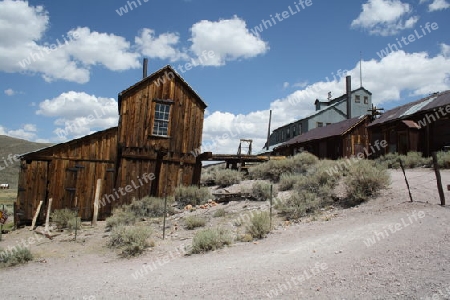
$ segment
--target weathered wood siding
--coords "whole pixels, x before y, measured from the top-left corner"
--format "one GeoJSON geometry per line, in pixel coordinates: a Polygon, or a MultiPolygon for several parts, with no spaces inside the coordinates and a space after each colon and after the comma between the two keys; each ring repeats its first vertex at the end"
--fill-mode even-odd
{"type": "Polygon", "coordinates": [[[146,173],[153,173],[156,179],[128,193],[121,198],[120,203],[128,203],[133,198],[140,198],[147,195],[160,196],[173,193],[175,187],[181,184],[186,185],[197,184],[199,179],[197,175],[199,167],[196,158],[191,152],[201,147],[205,105],[201,99],[190,89],[188,85],[169,68],[165,68],[149,77],[139,84],[125,91],[121,96],[119,111],[120,116],[119,125],[119,146],[120,160],[116,185],[122,187],[127,186],[134,180],[146,173]],[[155,119],[155,106],[162,102],[170,105],[168,136],[157,136],[152,133],[155,119]]]}
{"type": "MultiPolygon", "coordinates": [[[[78,208],[80,216],[84,219],[92,219],[93,209],[93,204],[97,179],[102,179],[102,194],[113,192],[115,177],[114,179],[115,164],[117,157],[117,126],[82,138],[24,155],[21,161],[21,169],[19,175],[19,185],[16,205],[20,219],[26,222],[31,220],[40,201],[44,201],[44,205],[39,216],[39,222],[44,220],[49,198],[53,198],[52,210],[66,208],[78,208]]],[[[111,211],[111,204],[107,204],[99,208],[99,218],[103,218],[109,215],[111,211]]]]}

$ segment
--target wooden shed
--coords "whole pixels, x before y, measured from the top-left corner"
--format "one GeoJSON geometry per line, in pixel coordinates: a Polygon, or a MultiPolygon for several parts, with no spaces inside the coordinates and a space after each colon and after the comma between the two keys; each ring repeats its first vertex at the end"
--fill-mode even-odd
{"type": "MultiPolygon", "coordinates": [[[[93,203],[97,179],[102,179],[102,190],[106,192],[112,192],[114,187],[114,173],[117,154],[117,126],[81,138],[22,155],[21,158],[16,206],[15,223],[28,223],[32,218],[40,202],[43,201],[43,208],[47,207],[49,198],[53,198],[52,210],[66,208],[78,208],[82,219],[91,218],[93,213],[93,203]]],[[[111,208],[111,203],[99,208],[99,217],[103,218],[110,214],[111,208]]],[[[45,210],[41,209],[38,221],[45,221],[45,210]]]]}
{"type": "Polygon", "coordinates": [[[436,93],[416,101],[388,110],[368,126],[369,137],[372,142],[376,140],[386,140],[388,145],[380,155],[390,153],[396,153],[405,154],[411,151],[421,152],[426,156],[430,156],[433,151],[447,150],[450,145],[450,91],[444,91],[446,92],[436,93]]]}
{"type": "Polygon", "coordinates": [[[343,157],[348,157],[361,153],[365,153],[365,149],[368,149],[368,136],[366,128],[369,122],[370,117],[366,115],[335,123],[322,127],[313,129],[286,142],[273,150],[276,155],[291,156],[303,151],[307,151],[315,155],[320,158],[337,159],[343,157]]]}
{"type": "Polygon", "coordinates": [[[30,153],[21,156],[21,169],[19,175],[19,189],[15,208],[16,224],[27,223],[31,221],[40,201],[44,203],[37,221],[44,221],[48,199],[53,198],[52,210],[66,208],[77,208],[82,219],[88,220],[92,218],[96,185],[97,180],[101,178],[101,186],[99,210],[99,219],[103,219],[110,215],[114,207],[130,203],[134,198],[139,199],[146,196],[156,196],[171,195],[178,185],[200,184],[201,161],[191,154],[201,147],[205,104],[197,94],[171,66],[166,66],[118,94],[119,125],[115,127],[74,140],[30,153]]]}

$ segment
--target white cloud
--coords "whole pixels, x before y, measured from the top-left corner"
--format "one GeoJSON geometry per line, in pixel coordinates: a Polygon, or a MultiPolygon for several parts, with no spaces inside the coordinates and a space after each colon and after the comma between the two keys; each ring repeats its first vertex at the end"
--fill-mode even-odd
{"type": "Polygon", "coordinates": [[[112,34],[93,32],[88,28],[79,28],[70,30],[67,34],[48,43],[45,34],[50,24],[48,14],[42,6],[32,6],[24,1],[0,1],[0,71],[15,73],[20,72],[30,74],[40,74],[47,82],[59,79],[81,83],[89,82],[90,67],[99,64],[113,71],[139,67],[139,54],[132,52],[130,43],[123,38],[112,34]]]}
{"type": "Polygon", "coordinates": [[[288,82],[284,82],[283,85],[284,90],[285,89],[289,87],[290,85],[290,83],[288,82]]]}
{"type": "MultiPolygon", "coordinates": [[[[373,102],[377,105],[391,104],[402,99],[405,94],[418,99],[425,95],[438,91],[450,90],[449,72],[450,68],[450,57],[444,57],[443,53],[433,57],[424,52],[407,54],[403,51],[397,51],[390,54],[378,61],[372,60],[363,62],[364,87],[373,93],[373,102]]],[[[254,140],[253,150],[259,151],[265,143],[269,116],[269,109],[257,111],[244,115],[236,115],[226,112],[215,111],[205,117],[203,145],[202,150],[220,153],[236,153],[240,138],[250,138],[254,140]]],[[[277,99],[271,102],[270,108],[273,112],[271,129],[273,130],[278,127],[307,116],[314,112],[314,99],[326,100],[329,90],[335,98],[345,93],[345,75],[334,81],[326,80],[312,84],[296,91],[284,98],[277,99]]],[[[352,70],[348,71],[347,75],[351,75],[353,79],[352,88],[355,89],[359,87],[359,61],[352,70]]],[[[443,44],[443,48],[448,52],[448,46],[443,44]]]]}
{"type": "Polygon", "coordinates": [[[417,16],[408,16],[413,12],[411,7],[408,3],[403,3],[399,0],[368,0],[368,2],[362,5],[362,11],[357,19],[353,20],[351,24],[351,28],[359,28],[367,30],[370,34],[383,36],[394,35],[402,30],[412,28],[420,18],[417,16]]]}
{"type": "Polygon", "coordinates": [[[214,51],[214,56],[200,62],[200,64],[210,66],[219,66],[223,65],[228,61],[232,61],[244,58],[251,58],[266,53],[269,49],[268,44],[255,35],[251,33],[248,29],[245,21],[236,16],[232,19],[220,20],[216,22],[203,20],[193,25],[190,30],[192,34],[190,41],[193,43],[190,49],[193,52],[195,60],[200,57],[204,51],[214,51]]]}
{"type": "Polygon", "coordinates": [[[126,70],[132,68],[139,68],[140,66],[139,60],[140,55],[131,51],[131,44],[122,37],[111,34],[92,31],[86,27],[70,30],[68,35],[77,37],[78,38],[69,42],[65,49],[69,55],[86,66],[101,64],[111,71],[126,70]]]}
{"type": "Polygon", "coordinates": [[[33,141],[37,138],[36,133],[37,129],[35,124],[26,124],[21,127],[21,128],[13,130],[7,128],[0,125],[0,135],[6,135],[12,137],[33,141]]]}
{"type": "Polygon", "coordinates": [[[442,55],[446,57],[450,57],[450,45],[448,45],[444,43],[443,43],[439,46],[441,46],[441,51],[442,55]]]}
{"type": "Polygon", "coordinates": [[[9,96],[12,96],[17,93],[12,89],[9,88],[9,89],[4,90],[4,93],[9,96]]]}
{"type": "Polygon", "coordinates": [[[139,49],[142,54],[149,57],[149,58],[166,59],[170,60],[172,62],[184,59],[184,60],[188,59],[188,55],[175,48],[179,43],[180,38],[178,33],[164,33],[158,36],[155,36],[155,31],[151,29],[145,28],[141,32],[140,36],[135,38],[135,42],[139,49]]]}
{"type": "Polygon", "coordinates": [[[434,0],[430,5],[429,3],[429,8],[428,6],[430,12],[442,10],[450,8],[450,4],[445,0],[434,0]]]}
{"type": "Polygon", "coordinates": [[[55,136],[52,140],[57,141],[64,141],[79,137],[101,130],[118,125],[118,104],[116,100],[112,98],[106,98],[98,97],[81,92],[69,91],[58,96],[52,99],[48,99],[38,104],[40,109],[35,114],[51,117],[56,117],[55,123],[56,129],[54,130],[55,136]]]}

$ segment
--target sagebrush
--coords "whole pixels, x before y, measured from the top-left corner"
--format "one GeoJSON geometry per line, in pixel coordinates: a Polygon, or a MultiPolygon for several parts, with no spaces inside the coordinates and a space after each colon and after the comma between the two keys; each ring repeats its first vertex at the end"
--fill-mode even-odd
{"type": "Polygon", "coordinates": [[[214,176],[214,180],[215,184],[224,187],[230,186],[234,184],[239,184],[242,180],[242,174],[241,172],[237,170],[227,169],[220,169],[215,172],[214,176]]]}
{"type": "Polygon", "coordinates": [[[349,172],[344,181],[347,194],[347,198],[350,203],[357,204],[366,200],[371,197],[376,195],[379,191],[389,185],[390,181],[390,177],[385,166],[375,163],[377,162],[366,160],[361,160],[361,161],[351,166],[349,172]]]}
{"type": "Polygon", "coordinates": [[[136,256],[141,254],[149,247],[154,245],[154,243],[147,240],[151,237],[151,229],[146,226],[127,226],[121,225],[113,228],[107,244],[108,247],[112,248],[121,249],[121,256],[125,257],[129,257],[136,256]]]}
{"type": "Polygon", "coordinates": [[[202,253],[222,248],[227,245],[230,245],[232,242],[232,238],[230,232],[221,228],[209,228],[204,230],[203,230],[196,233],[193,239],[191,253],[202,253]]]}
{"type": "Polygon", "coordinates": [[[187,205],[200,205],[206,203],[211,196],[209,189],[205,187],[191,186],[180,186],[175,189],[174,195],[175,199],[180,207],[183,207],[187,205]]]}
{"type": "Polygon", "coordinates": [[[69,209],[65,208],[67,209],[58,209],[53,212],[50,217],[51,217],[52,222],[56,223],[57,227],[61,229],[65,229],[66,228],[70,230],[75,229],[77,224],[78,225],[77,229],[81,228],[80,227],[81,222],[81,218],[77,216],[77,212],[73,210],[69,209]]]}
{"type": "Polygon", "coordinates": [[[252,179],[258,179],[263,180],[267,179],[275,182],[279,182],[282,174],[291,173],[304,174],[310,167],[318,162],[318,158],[315,156],[307,152],[303,152],[294,156],[279,160],[271,160],[267,162],[254,166],[249,169],[249,173],[252,179]]]}
{"type": "Polygon", "coordinates": [[[253,238],[260,239],[264,238],[271,231],[270,224],[270,217],[269,212],[259,212],[251,216],[251,218],[249,224],[247,224],[246,230],[248,234],[250,234],[253,238]]]}
{"type": "Polygon", "coordinates": [[[136,223],[137,219],[137,218],[134,213],[128,210],[127,206],[126,205],[121,208],[115,209],[112,216],[106,219],[106,228],[111,229],[111,228],[123,225],[132,225],[136,223]]]}
{"type": "Polygon", "coordinates": [[[8,267],[15,266],[17,265],[26,263],[33,260],[33,256],[29,249],[25,247],[21,247],[17,246],[12,250],[4,250],[0,249],[0,266],[4,267],[8,267]]]}
{"type": "Polygon", "coordinates": [[[277,192],[276,188],[272,186],[272,194],[271,191],[271,184],[264,182],[257,182],[259,181],[252,183],[252,196],[259,201],[263,201],[270,200],[271,195],[273,199],[275,196],[276,198],[277,192]]]}
{"type": "Polygon", "coordinates": [[[186,229],[191,230],[192,230],[196,228],[205,226],[206,222],[207,221],[203,218],[196,216],[189,216],[185,219],[185,223],[186,229]]]}

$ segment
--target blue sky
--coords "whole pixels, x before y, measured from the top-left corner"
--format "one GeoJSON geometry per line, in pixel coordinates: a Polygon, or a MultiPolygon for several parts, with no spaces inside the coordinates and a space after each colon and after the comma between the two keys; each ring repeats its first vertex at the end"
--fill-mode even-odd
{"type": "Polygon", "coordinates": [[[117,125],[117,94],[142,78],[142,58],[149,57],[149,74],[170,63],[198,93],[208,105],[204,129],[204,151],[235,153],[240,138],[253,138],[257,149],[263,146],[266,137],[269,109],[273,110],[273,128],[311,114],[316,98],[325,100],[330,90],[333,96],[340,96],[345,90],[345,75],[352,75],[354,89],[360,87],[359,60],[362,52],[363,86],[373,93],[373,103],[388,109],[450,87],[450,0],[437,0],[287,1],[258,1],[172,0],[52,1],[48,0],[18,1],[2,0],[0,6],[0,133],[33,141],[58,143],[117,125]],[[198,64],[190,70],[182,72],[180,66],[193,61],[198,64]],[[210,53],[206,60],[198,61],[203,53],[210,53]]]}

